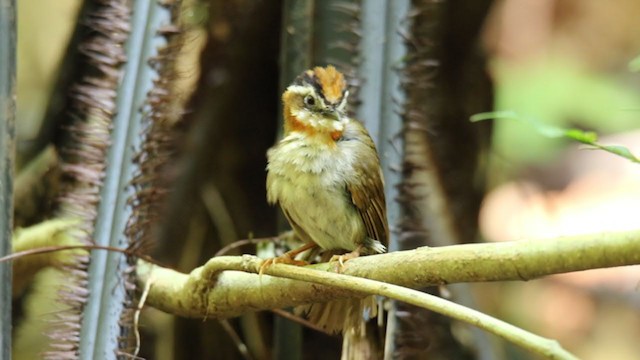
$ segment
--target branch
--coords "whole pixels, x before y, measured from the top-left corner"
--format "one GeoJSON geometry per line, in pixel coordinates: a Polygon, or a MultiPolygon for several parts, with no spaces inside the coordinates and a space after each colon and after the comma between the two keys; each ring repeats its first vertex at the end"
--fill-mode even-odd
{"type": "MultiPolygon", "coordinates": [[[[230,257],[216,257],[187,275],[140,260],[138,267],[138,281],[143,284],[153,279],[147,303],[157,308],[180,316],[197,317],[227,318],[247,312],[313,303],[374,293],[397,299],[433,310],[491,331],[531,350],[555,358],[572,358],[556,342],[536,336],[485,315],[438,298],[432,298],[422,293],[390,284],[414,287],[462,282],[512,280],[526,280],[557,273],[607,267],[640,264],[640,230],[631,232],[573,236],[557,239],[519,241],[490,244],[473,244],[434,248],[427,248],[359,258],[348,261],[341,272],[350,276],[326,272],[336,267],[332,264],[320,264],[304,268],[276,265],[269,267],[264,276],[246,273],[258,271],[262,261],[254,256],[230,257]],[[379,280],[372,281],[355,277],[361,277],[379,280]]],[[[39,248],[52,242],[65,243],[69,232],[74,228],[74,220],[54,220],[18,233],[14,239],[14,250],[39,248]]],[[[61,261],[64,257],[39,258],[33,257],[35,262],[20,278],[37,268],[61,261]]]]}
{"type": "MultiPolygon", "coordinates": [[[[463,282],[528,280],[552,274],[600,268],[640,264],[640,231],[633,232],[582,235],[543,240],[527,240],[498,243],[460,245],[434,248],[425,247],[414,250],[362,257],[351,260],[346,263],[341,273],[413,288],[463,282]]],[[[159,309],[179,316],[202,318],[226,318],[236,316],[246,312],[295,306],[363,295],[353,291],[299,281],[244,273],[245,269],[237,268],[238,257],[216,257],[187,275],[140,261],[138,268],[138,281],[144,283],[153,276],[154,283],[146,303],[159,309]],[[236,271],[216,272],[231,269],[236,271]]],[[[329,270],[334,265],[318,264],[310,267],[319,270],[329,270]]]]}
{"type": "MultiPolygon", "coordinates": [[[[152,278],[154,283],[149,292],[148,303],[156,308],[182,316],[224,318],[251,311],[298,305],[372,293],[379,294],[431,309],[490,331],[528,349],[551,358],[570,359],[575,358],[554,341],[542,338],[480,313],[440,299],[430,297],[420,292],[395,286],[390,283],[412,287],[474,281],[526,280],[550,274],[596,268],[640,264],[640,230],[635,232],[575,236],[558,239],[534,240],[487,244],[473,244],[436,248],[426,248],[358,258],[349,261],[343,270],[345,274],[380,280],[386,283],[321,272],[311,269],[274,265],[265,270],[267,274],[292,278],[296,280],[249,274],[258,272],[262,261],[253,256],[233,257],[216,257],[187,275],[139,261],[138,280],[144,282],[152,278]]],[[[334,265],[320,264],[311,267],[319,270],[327,270],[334,265]]]]}
{"type": "MultiPolygon", "coordinates": [[[[379,295],[429,309],[445,315],[471,324],[495,334],[520,346],[531,351],[552,359],[577,359],[563,348],[556,341],[544,338],[531,333],[482,313],[432,295],[399,286],[377,281],[302,267],[280,264],[269,266],[265,271],[268,275],[325,285],[349,291],[357,291],[362,293],[379,295]]],[[[195,297],[206,292],[208,286],[215,286],[211,281],[223,270],[241,271],[255,273],[260,272],[264,260],[250,255],[245,255],[241,257],[219,257],[211,259],[205,266],[201,267],[196,278],[194,293],[195,297]]],[[[157,277],[150,281],[155,283],[157,277]]]]}
{"type": "MultiPolygon", "coordinates": [[[[79,225],[79,221],[74,219],[55,219],[46,221],[30,227],[16,230],[12,240],[12,252],[15,253],[53,246],[79,245],[78,241],[72,234],[79,225]]],[[[19,296],[26,287],[30,284],[33,277],[37,272],[46,267],[63,265],[72,261],[74,254],[82,253],[83,250],[75,249],[74,250],[40,254],[36,254],[29,256],[20,257],[14,260],[13,265],[13,291],[14,297],[19,296]]]]}

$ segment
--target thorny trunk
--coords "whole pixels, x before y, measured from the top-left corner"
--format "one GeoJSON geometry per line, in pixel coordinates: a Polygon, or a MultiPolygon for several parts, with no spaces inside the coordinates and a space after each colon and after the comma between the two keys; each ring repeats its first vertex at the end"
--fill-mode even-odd
{"type": "MultiPolygon", "coordinates": [[[[414,0],[410,18],[412,24],[406,40],[408,48],[407,60],[402,71],[406,102],[403,109],[405,132],[405,154],[399,200],[402,204],[403,216],[399,224],[400,230],[398,249],[411,249],[421,246],[440,246],[457,244],[477,238],[477,220],[480,203],[484,190],[484,174],[483,159],[488,154],[490,126],[479,127],[468,122],[469,116],[492,108],[492,86],[487,73],[485,57],[480,50],[479,39],[481,27],[492,1],[466,1],[462,4],[449,1],[414,0]]],[[[456,340],[451,333],[451,320],[441,315],[401,303],[396,303],[389,324],[395,331],[387,339],[387,351],[395,357],[411,357],[436,359],[461,358],[474,358],[473,354],[456,340]]],[[[491,357],[492,353],[485,336],[475,331],[474,352],[491,357]]],[[[468,287],[459,286],[451,290],[454,300],[471,305],[472,301],[468,287]]],[[[423,289],[431,294],[440,294],[439,288],[423,289]]]]}
{"type": "MultiPolygon", "coordinates": [[[[187,107],[184,141],[181,156],[173,170],[178,176],[167,205],[168,209],[155,252],[160,260],[187,272],[203,263],[223,247],[239,239],[275,235],[275,209],[268,207],[265,200],[265,152],[275,139],[278,101],[279,103],[277,58],[278,36],[264,36],[277,33],[281,10],[277,2],[209,1],[208,41],[200,56],[201,74],[196,91],[187,107]]],[[[268,357],[269,332],[261,332],[268,321],[263,314],[249,314],[224,324],[214,321],[203,322],[198,320],[175,319],[176,349],[175,358],[233,358],[239,354],[235,343],[229,341],[228,329],[239,329],[242,338],[256,358],[268,357]],[[194,340],[194,333],[203,334],[194,340]]],[[[252,248],[242,248],[246,253],[252,248]]]]}

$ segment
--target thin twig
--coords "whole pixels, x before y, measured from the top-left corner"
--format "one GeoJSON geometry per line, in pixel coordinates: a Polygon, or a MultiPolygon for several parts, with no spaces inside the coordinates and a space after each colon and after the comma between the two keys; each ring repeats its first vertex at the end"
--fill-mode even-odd
{"type": "Polygon", "coordinates": [[[481,312],[426,293],[400,286],[363,278],[340,274],[320,271],[313,269],[282,264],[276,264],[265,271],[269,275],[310,282],[387,297],[431,310],[441,314],[476,326],[503,338],[526,349],[552,359],[578,360],[575,356],[562,348],[557,341],[539,336],[481,312]]]}
{"type": "Polygon", "coordinates": [[[253,356],[249,353],[248,348],[237,333],[229,323],[227,320],[221,320],[219,322],[223,328],[227,333],[230,337],[236,346],[236,347],[244,359],[249,360],[253,360],[253,356]]]}
{"type": "Polygon", "coordinates": [[[0,257],[0,263],[10,261],[27,256],[71,250],[103,250],[117,252],[132,256],[157,265],[164,266],[150,256],[142,254],[132,250],[108,246],[92,245],[58,245],[52,246],[40,247],[12,253],[12,254],[6,256],[0,257]]]}
{"type": "Polygon", "coordinates": [[[329,336],[335,336],[336,334],[331,333],[325,330],[313,323],[299,316],[292,314],[291,313],[281,309],[271,309],[272,312],[278,315],[291,321],[295,322],[312,329],[318,332],[323,333],[329,336]]]}
{"type": "Polygon", "coordinates": [[[141,340],[138,326],[139,324],[139,316],[143,308],[150,290],[151,286],[154,281],[154,278],[151,278],[146,282],[138,304],[135,310],[133,317],[133,329],[135,337],[135,347],[132,355],[137,358],[140,348],[141,340]]]}
{"type": "Polygon", "coordinates": [[[431,310],[450,317],[476,326],[503,338],[526,349],[551,359],[576,360],[576,357],[561,347],[557,341],[539,336],[483,313],[426,293],[396,285],[374,280],[347,275],[316,270],[308,267],[301,267],[283,264],[274,264],[262,269],[264,261],[254,256],[245,255],[241,257],[220,257],[209,260],[202,269],[199,275],[203,279],[214,279],[218,273],[224,270],[231,270],[258,273],[262,272],[267,275],[314,283],[364,294],[372,294],[387,297],[431,310]]]}

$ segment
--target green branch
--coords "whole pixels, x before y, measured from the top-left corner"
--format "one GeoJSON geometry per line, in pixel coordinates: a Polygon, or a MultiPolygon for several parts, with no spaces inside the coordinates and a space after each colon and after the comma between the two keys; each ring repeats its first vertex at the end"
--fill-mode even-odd
{"type": "MultiPolygon", "coordinates": [[[[12,242],[12,252],[14,253],[52,246],[57,246],[76,245],[80,244],[72,233],[74,229],[78,227],[79,221],[74,219],[55,219],[40,223],[30,227],[16,230],[13,235],[12,242]]],[[[13,289],[14,297],[21,295],[23,291],[31,282],[34,276],[43,268],[62,265],[72,262],[74,258],[74,254],[82,253],[83,250],[74,250],[70,251],[66,251],[26,256],[13,260],[13,289]]]]}
{"type": "MultiPolygon", "coordinates": [[[[220,319],[236,316],[246,312],[308,304],[375,293],[427,308],[491,331],[530,350],[555,358],[572,358],[554,342],[534,335],[472,310],[395,285],[415,288],[427,286],[462,282],[528,280],[552,274],[598,268],[640,264],[640,229],[632,232],[582,235],[542,240],[527,240],[498,243],[460,245],[435,248],[422,248],[354,259],[347,262],[341,274],[333,274],[335,264],[320,264],[302,268],[279,265],[270,266],[263,276],[256,275],[262,260],[250,255],[239,257],[216,257],[187,275],[140,260],[138,268],[138,280],[141,285],[153,280],[146,304],[179,316],[220,319]]],[[[14,247],[24,249],[52,244],[38,234],[74,231],[70,221],[52,221],[18,234],[14,240],[14,247]]]]}
{"type": "MultiPolygon", "coordinates": [[[[346,275],[322,271],[314,269],[280,264],[269,266],[264,272],[275,277],[291,279],[298,282],[302,281],[313,286],[320,284],[339,290],[346,291],[352,294],[375,294],[429,309],[453,318],[473,325],[502,337],[531,351],[552,359],[576,359],[573,355],[567,352],[555,341],[538,336],[482,313],[429,294],[388,283],[346,275]]],[[[224,275],[223,271],[227,270],[247,272],[255,274],[260,271],[263,260],[254,256],[246,255],[241,257],[221,257],[213,258],[202,267],[192,273],[193,277],[188,279],[186,286],[191,288],[193,297],[187,297],[195,300],[205,306],[205,317],[212,316],[218,304],[212,303],[206,303],[207,297],[203,296],[210,290],[218,289],[223,280],[215,278],[219,275],[224,275]]],[[[261,289],[248,289],[243,295],[250,292],[259,292],[261,297],[265,298],[269,295],[261,289]]],[[[159,278],[153,275],[152,286],[148,295],[153,294],[159,278]]],[[[258,281],[262,281],[263,277],[258,277],[258,281]]],[[[174,289],[180,292],[185,289],[174,289]]]]}
{"type": "Polygon", "coordinates": [[[266,271],[271,275],[291,279],[300,280],[383,296],[417,306],[425,308],[478,327],[503,338],[526,349],[552,359],[576,359],[573,355],[563,349],[557,341],[544,338],[475,310],[463,306],[436,296],[399,286],[378,281],[287,265],[280,265],[266,271]]]}
{"type": "MultiPolygon", "coordinates": [[[[346,263],[343,274],[357,276],[413,288],[454,283],[469,282],[528,280],[554,274],[591,269],[640,264],[640,230],[631,232],[581,235],[542,240],[527,240],[497,243],[471,244],[432,248],[421,248],[353,259],[346,263]]],[[[154,277],[154,284],[148,298],[148,304],[167,312],[186,317],[201,317],[228,318],[247,312],[327,301],[341,297],[356,296],[353,292],[295,281],[228,270],[214,278],[205,265],[194,270],[188,275],[140,261],[138,271],[139,281],[143,283],[154,277]]],[[[220,257],[209,260],[218,265],[225,261],[235,265],[238,257],[220,257]]],[[[321,270],[331,270],[334,265],[321,264],[310,267],[321,270]]]]}
{"type": "MultiPolygon", "coordinates": [[[[330,264],[313,265],[292,275],[289,267],[271,266],[262,277],[248,272],[256,273],[261,261],[253,256],[214,258],[188,275],[140,261],[138,265],[138,280],[142,283],[152,280],[153,284],[148,295],[147,304],[178,316],[222,319],[253,311],[294,306],[342,298],[362,296],[366,293],[378,293],[432,309],[492,331],[500,331],[499,336],[511,336],[511,340],[522,345],[522,333],[513,331],[509,326],[495,330],[495,323],[478,320],[475,313],[459,312],[457,305],[436,304],[430,299],[419,297],[414,292],[399,294],[393,284],[414,288],[461,282],[528,280],[552,274],[598,268],[640,264],[640,231],[633,232],[583,235],[543,240],[530,240],[485,244],[472,244],[411,250],[358,258],[349,261],[342,270],[342,274],[376,280],[380,282],[362,282],[340,276],[339,281],[329,272],[326,278],[318,279],[318,270],[335,270],[335,266],[330,264]],[[383,288],[395,293],[375,292],[371,286],[378,288],[383,281],[383,288]],[[286,276],[297,280],[281,278],[286,276]],[[353,281],[359,284],[351,287],[353,281]]],[[[562,350],[558,353],[557,345],[536,337],[527,339],[526,348],[548,355],[554,347],[559,358],[569,358],[562,350]]]]}

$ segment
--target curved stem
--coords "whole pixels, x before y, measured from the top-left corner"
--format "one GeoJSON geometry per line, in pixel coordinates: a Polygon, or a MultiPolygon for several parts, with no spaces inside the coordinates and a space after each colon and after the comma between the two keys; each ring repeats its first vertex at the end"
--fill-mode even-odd
{"type": "Polygon", "coordinates": [[[426,293],[396,285],[368,279],[282,264],[278,264],[265,271],[269,275],[310,282],[378,295],[401,301],[436,312],[478,327],[503,338],[526,349],[552,359],[578,359],[574,355],[563,349],[557,341],[542,337],[490,316],[478,311],[426,293]]]}
{"type": "MultiPolygon", "coordinates": [[[[480,312],[426,293],[396,285],[369,279],[317,270],[309,267],[301,267],[282,264],[274,264],[262,269],[264,260],[250,255],[245,255],[241,257],[220,257],[209,260],[203,267],[199,268],[193,281],[197,283],[197,293],[204,294],[208,288],[215,288],[218,276],[222,271],[229,270],[248,272],[256,274],[261,272],[267,275],[318,284],[348,291],[353,296],[368,294],[380,295],[434,311],[481,328],[516,344],[526,349],[552,359],[578,359],[561,347],[557,341],[544,338],[480,312]]],[[[215,306],[219,304],[207,304],[207,306],[215,306]]],[[[206,302],[206,298],[200,299],[206,302]]]]}

